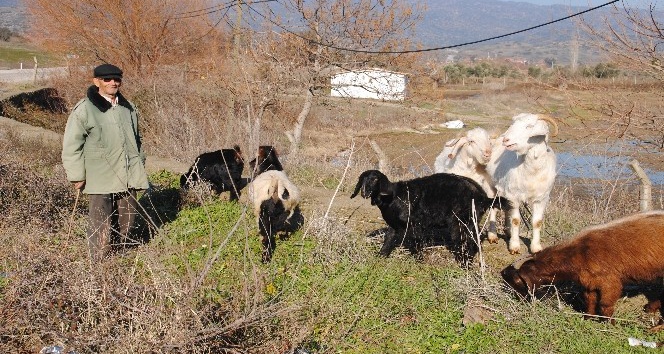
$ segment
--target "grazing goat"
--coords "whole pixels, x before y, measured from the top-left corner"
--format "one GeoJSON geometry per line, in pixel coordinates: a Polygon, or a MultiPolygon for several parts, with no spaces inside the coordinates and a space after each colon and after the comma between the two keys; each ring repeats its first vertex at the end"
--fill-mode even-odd
{"type": "MultiPolygon", "coordinates": [[[[371,205],[376,205],[380,210],[383,218],[390,228],[386,234],[379,255],[387,257],[400,242],[409,249],[412,254],[419,258],[423,247],[428,241],[444,241],[462,267],[467,267],[479,249],[477,241],[473,239],[471,232],[473,221],[478,221],[494,202],[474,180],[463,176],[441,173],[405,181],[390,182],[384,174],[376,170],[368,170],[361,174],[351,198],[355,197],[360,191],[363,198],[371,198],[371,205]]],[[[495,201],[500,203],[505,201],[495,201]]]]}
{"type": "MultiPolygon", "coordinates": [[[[584,229],[573,238],[565,242],[547,248],[540,252],[529,257],[517,269],[514,264],[502,270],[501,275],[509,285],[524,297],[535,295],[539,287],[550,284],[571,281],[582,287],[586,314],[592,316],[600,315],[605,319],[613,315],[616,301],[622,296],[623,288],[626,284],[646,284],[658,281],[660,285],[664,272],[664,212],[659,210],[632,215],[605,224],[584,229]]],[[[645,308],[650,311],[660,309],[660,315],[664,316],[661,304],[664,299],[664,293],[660,293],[659,299],[652,300],[645,308]]]]}
{"type": "Polygon", "coordinates": [[[492,147],[492,142],[486,130],[480,127],[469,130],[464,137],[450,140],[446,143],[444,148],[435,160],[434,167],[434,173],[450,173],[471,178],[477,182],[485,191],[489,197],[495,196],[495,191],[491,177],[486,170],[486,166],[491,157],[492,147]]]}
{"type": "MultiPolygon", "coordinates": [[[[557,132],[557,124],[549,117],[525,113],[513,116],[513,123],[496,143],[493,148],[492,156],[487,166],[487,170],[491,176],[498,196],[508,199],[512,203],[512,208],[509,212],[510,230],[509,250],[513,255],[520,252],[519,228],[521,223],[521,216],[519,210],[520,205],[526,203],[532,208],[532,217],[533,235],[529,250],[533,253],[541,251],[540,235],[543,224],[543,217],[556,174],[556,157],[554,152],[548,145],[549,123],[555,128],[554,137],[557,132]]],[[[488,234],[489,242],[497,242],[497,236],[495,230],[496,211],[494,207],[490,212],[490,229],[488,234]]]]}
{"type": "Polygon", "coordinates": [[[264,172],[269,170],[273,170],[282,171],[283,168],[278,158],[278,154],[275,148],[271,146],[259,146],[257,157],[250,161],[250,165],[251,171],[254,175],[258,175],[264,172]]]}
{"type": "Polygon", "coordinates": [[[246,199],[252,204],[262,238],[263,254],[262,258],[263,262],[269,262],[276,246],[275,235],[280,232],[289,233],[293,232],[300,228],[303,223],[303,218],[299,210],[300,196],[299,189],[291,182],[283,171],[269,170],[255,177],[247,187],[246,199]]]}
{"type": "Polygon", "coordinates": [[[219,194],[225,191],[230,191],[230,200],[237,200],[241,189],[246,185],[247,181],[242,178],[242,172],[244,167],[244,163],[240,147],[236,145],[233,149],[225,149],[203,153],[196,158],[194,163],[187,172],[181,176],[180,181],[181,188],[186,189],[196,181],[201,180],[210,183],[214,191],[219,194]]]}

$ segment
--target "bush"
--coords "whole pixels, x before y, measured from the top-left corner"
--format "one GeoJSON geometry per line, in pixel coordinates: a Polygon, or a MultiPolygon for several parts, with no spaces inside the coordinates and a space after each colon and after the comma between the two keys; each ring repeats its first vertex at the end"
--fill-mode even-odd
{"type": "Polygon", "coordinates": [[[0,27],[0,41],[8,42],[14,34],[11,30],[5,27],[0,27]]]}

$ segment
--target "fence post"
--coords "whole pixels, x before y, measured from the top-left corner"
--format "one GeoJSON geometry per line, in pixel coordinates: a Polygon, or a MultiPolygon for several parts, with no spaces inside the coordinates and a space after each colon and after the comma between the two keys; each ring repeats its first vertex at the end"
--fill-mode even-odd
{"type": "Polygon", "coordinates": [[[38,64],[37,57],[35,56],[33,57],[34,61],[34,70],[33,83],[36,84],[37,82],[37,72],[38,64]]]}
{"type": "Polygon", "coordinates": [[[630,163],[631,168],[632,168],[641,181],[640,186],[640,199],[639,197],[640,205],[640,211],[644,212],[652,210],[652,203],[651,188],[652,184],[650,180],[647,175],[641,167],[636,159],[633,159],[630,163]]]}
{"type": "Polygon", "coordinates": [[[378,156],[379,160],[379,171],[384,172],[382,173],[388,174],[390,169],[388,159],[386,155],[376,142],[375,140],[370,140],[370,142],[371,146],[378,156]]]}

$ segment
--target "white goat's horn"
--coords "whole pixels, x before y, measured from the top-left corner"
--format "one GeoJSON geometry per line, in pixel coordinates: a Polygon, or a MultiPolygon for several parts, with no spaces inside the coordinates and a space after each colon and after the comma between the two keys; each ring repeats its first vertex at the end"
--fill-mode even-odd
{"type": "Polygon", "coordinates": [[[446,147],[450,147],[455,145],[458,141],[460,139],[456,138],[458,139],[453,139],[449,141],[445,144],[446,147]]]}
{"type": "Polygon", "coordinates": [[[459,138],[454,145],[454,146],[451,153],[447,156],[450,158],[454,158],[458,152],[459,149],[468,142],[468,140],[466,136],[459,138]]]}
{"type": "Polygon", "coordinates": [[[551,135],[551,137],[553,137],[557,136],[558,132],[558,126],[556,121],[551,117],[547,115],[540,114],[539,116],[538,114],[538,119],[548,122],[549,124],[553,126],[554,130],[554,131],[551,135]]]}

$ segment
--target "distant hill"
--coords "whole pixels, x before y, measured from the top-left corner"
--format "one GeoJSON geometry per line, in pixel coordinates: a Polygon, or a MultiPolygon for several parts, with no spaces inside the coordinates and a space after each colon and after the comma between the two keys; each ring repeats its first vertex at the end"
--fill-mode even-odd
{"type": "Polygon", "coordinates": [[[0,0],[0,28],[7,28],[14,32],[21,33],[25,32],[26,28],[26,14],[24,9],[21,5],[18,0],[0,0]]]}
{"type": "MultiPolygon", "coordinates": [[[[428,1],[428,10],[418,28],[417,32],[420,40],[429,48],[452,46],[499,36],[522,30],[562,18],[589,8],[587,7],[573,7],[565,5],[555,5],[545,6],[522,2],[489,0],[446,0],[446,1],[428,1]]],[[[570,62],[573,38],[583,37],[583,32],[576,29],[575,20],[569,19],[536,29],[499,39],[438,52],[439,56],[453,56],[457,59],[480,56],[519,57],[534,63],[553,57],[558,63],[565,64],[570,62]]],[[[579,62],[588,64],[602,60],[598,52],[582,41],[579,45],[579,62]]],[[[608,8],[593,11],[584,15],[587,20],[595,22],[608,14],[608,8]]]]}

